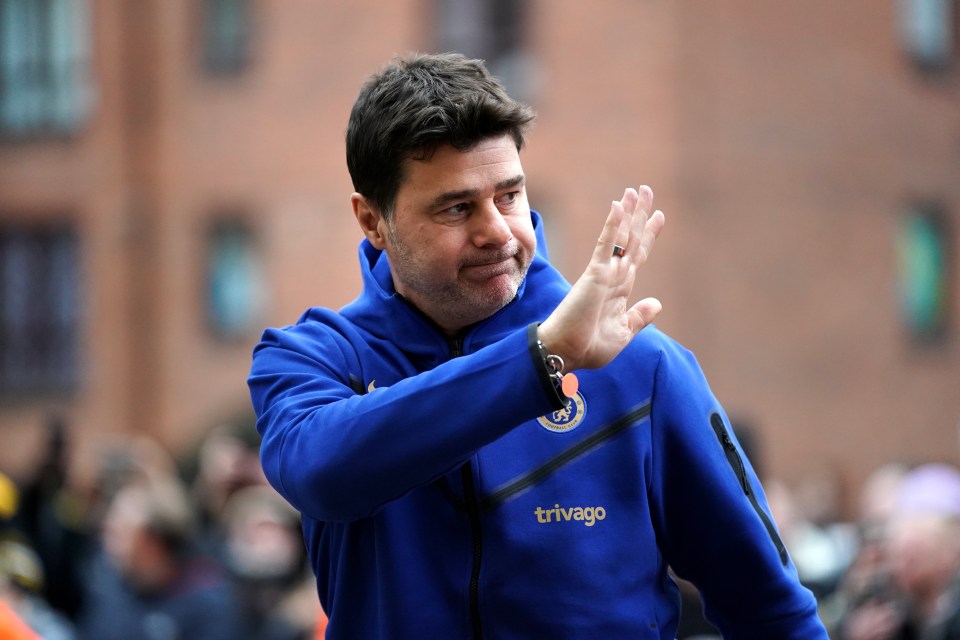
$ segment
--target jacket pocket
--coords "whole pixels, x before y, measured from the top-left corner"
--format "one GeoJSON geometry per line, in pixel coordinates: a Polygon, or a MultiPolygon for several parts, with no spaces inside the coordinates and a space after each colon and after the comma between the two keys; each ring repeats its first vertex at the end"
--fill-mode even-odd
{"type": "Polygon", "coordinates": [[[770,538],[777,550],[782,563],[786,565],[788,561],[787,551],[769,515],[760,505],[755,492],[751,486],[747,472],[739,451],[731,438],[722,418],[718,413],[714,412],[710,418],[711,425],[724,450],[726,457],[751,505],[764,525],[770,538]]]}

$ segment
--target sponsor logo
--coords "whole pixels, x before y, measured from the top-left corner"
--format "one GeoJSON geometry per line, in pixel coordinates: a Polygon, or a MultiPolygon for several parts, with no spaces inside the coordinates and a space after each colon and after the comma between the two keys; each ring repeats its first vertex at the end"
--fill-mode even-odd
{"type": "Polygon", "coordinates": [[[553,508],[546,508],[538,507],[533,511],[539,524],[571,522],[569,521],[581,522],[588,527],[594,526],[597,521],[603,521],[606,517],[606,512],[605,508],[601,506],[589,507],[575,507],[565,508],[556,503],[553,508]]]}
{"type": "Polygon", "coordinates": [[[544,428],[553,432],[562,433],[570,431],[576,428],[582,421],[586,413],[586,403],[582,393],[578,391],[570,400],[565,408],[553,412],[537,419],[538,423],[544,428]]]}

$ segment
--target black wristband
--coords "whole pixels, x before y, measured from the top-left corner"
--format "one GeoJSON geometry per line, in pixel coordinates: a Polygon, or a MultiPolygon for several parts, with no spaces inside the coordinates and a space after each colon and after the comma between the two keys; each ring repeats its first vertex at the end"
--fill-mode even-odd
{"type": "Polygon", "coordinates": [[[529,350],[540,379],[547,394],[556,411],[565,408],[570,400],[563,393],[560,385],[556,383],[549,370],[543,353],[541,349],[542,344],[538,337],[538,331],[539,323],[533,323],[528,326],[527,333],[529,350]]]}

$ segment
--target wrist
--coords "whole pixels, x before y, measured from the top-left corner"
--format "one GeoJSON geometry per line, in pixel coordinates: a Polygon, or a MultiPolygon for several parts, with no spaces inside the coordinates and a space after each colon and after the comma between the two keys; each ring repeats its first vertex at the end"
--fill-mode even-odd
{"type": "Polygon", "coordinates": [[[555,397],[565,405],[568,403],[568,399],[576,395],[579,384],[577,377],[569,370],[562,356],[552,350],[541,338],[539,331],[539,325],[535,324],[529,326],[529,337],[531,353],[535,358],[538,370],[555,397]]]}
{"type": "Polygon", "coordinates": [[[537,330],[537,336],[541,343],[546,347],[548,354],[559,356],[565,364],[564,371],[569,372],[582,368],[580,362],[573,350],[568,347],[566,343],[560,336],[549,318],[540,324],[537,330]]]}

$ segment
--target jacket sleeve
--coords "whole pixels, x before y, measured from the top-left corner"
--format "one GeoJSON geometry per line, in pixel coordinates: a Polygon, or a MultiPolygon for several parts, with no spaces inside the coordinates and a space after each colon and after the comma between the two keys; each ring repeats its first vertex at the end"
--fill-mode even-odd
{"type": "Polygon", "coordinates": [[[262,439],[260,459],[268,480],[289,502],[305,514],[318,520],[345,522],[369,516],[385,504],[455,468],[482,447],[522,423],[554,409],[530,355],[525,331],[519,331],[499,342],[383,388],[360,394],[351,387],[349,373],[360,371],[358,358],[349,341],[328,327],[308,340],[295,332],[269,329],[254,351],[252,369],[248,381],[262,439]]]}
{"type": "Polygon", "coordinates": [[[816,599],[801,583],[773,522],[760,482],[731,430],[726,415],[710,391],[701,369],[690,352],[668,340],[661,354],[655,380],[652,422],[653,465],[651,503],[659,544],[674,572],[698,586],[707,618],[730,640],[812,640],[829,638],[818,617],[816,599]]]}

